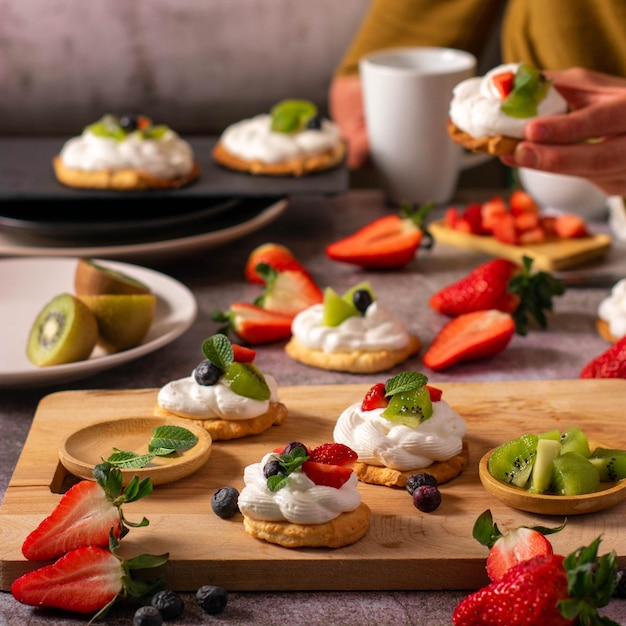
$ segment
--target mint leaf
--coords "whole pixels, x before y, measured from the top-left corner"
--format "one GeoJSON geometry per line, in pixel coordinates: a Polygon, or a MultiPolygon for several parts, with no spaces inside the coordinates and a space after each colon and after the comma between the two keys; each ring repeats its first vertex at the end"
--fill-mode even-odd
{"type": "Polygon", "coordinates": [[[385,387],[385,396],[391,396],[395,395],[425,386],[428,382],[428,378],[424,374],[416,372],[403,372],[393,377],[386,382],[385,387]]]}
{"type": "Polygon", "coordinates": [[[152,453],[144,454],[139,454],[132,451],[124,451],[113,448],[114,452],[105,461],[111,465],[118,468],[132,469],[136,469],[144,467],[150,463],[156,455],[152,453]]]}
{"type": "Polygon", "coordinates": [[[287,454],[275,455],[275,459],[278,461],[283,473],[268,477],[267,482],[268,489],[273,492],[277,491],[286,485],[289,480],[289,474],[299,470],[304,462],[308,460],[309,456],[304,449],[300,447],[296,447],[287,454]]]}
{"type": "Polygon", "coordinates": [[[230,364],[234,362],[234,356],[230,340],[224,335],[219,333],[206,339],[202,345],[202,351],[208,360],[221,369],[225,371],[230,364]]]}
{"type": "Polygon", "coordinates": [[[191,448],[198,443],[198,438],[189,430],[179,426],[173,425],[165,425],[157,427],[152,430],[152,437],[148,445],[149,450],[156,455],[163,456],[177,450],[182,450],[191,448]],[[157,450],[165,450],[161,453],[157,450]]]}
{"type": "Polygon", "coordinates": [[[500,108],[506,115],[516,118],[525,118],[536,116],[538,111],[538,104],[545,98],[549,88],[550,83],[538,69],[524,63],[519,66],[515,76],[513,89],[501,104],[500,108]]]}
{"type": "Polygon", "coordinates": [[[271,492],[275,492],[284,487],[289,481],[289,477],[281,475],[270,476],[267,480],[267,487],[271,492]]]}

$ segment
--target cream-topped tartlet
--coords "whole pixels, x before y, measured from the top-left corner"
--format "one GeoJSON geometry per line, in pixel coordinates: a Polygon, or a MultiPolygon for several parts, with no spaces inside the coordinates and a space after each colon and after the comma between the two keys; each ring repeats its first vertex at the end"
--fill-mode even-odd
{"type": "Polygon", "coordinates": [[[529,121],[542,116],[566,113],[568,108],[565,100],[539,70],[523,63],[501,65],[491,70],[483,77],[473,77],[458,84],[454,89],[450,105],[448,130],[453,140],[472,151],[487,152],[496,156],[513,153],[516,145],[524,136],[524,130],[529,121]]]}
{"type": "Polygon", "coordinates": [[[357,489],[358,479],[351,468],[358,455],[342,444],[327,443],[311,449],[299,442],[291,442],[265,455],[261,461],[247,466],[244,471],[245,486],[238,497],[238,507],[243,516],[245,531],[254,537],[287,547],[325,547],[336,548],[354,543],[368,533],[371,511],[363,501],[357,489]]]}
{"type": "Polygon", "coordinates": [[[316,106],[307,101],[297,100],[286,100],[277,104],[270,113],[264,113],[231,125],[225,129],[214,149],[213,156],[216,161],[225,167],[254,174],[269,175],[290,175],[299,176],[334,167],[342,161],[345,155],[345,145],[340,137],[339,127],[332,121],[318,115],[316,106]]]}
{"type": "Polygon", "coordinates": [[[602,337],[611,342],[615,343],[626,334],[626,278],[619,281],[613,286],[609,295],[599,303],[598,311],[597,328],[602,337]]]}
{"type": "Polygon", "coordinates": [[[442,391],[428,385],[426,376],[416,372],[404,372],[390,379],[385,383],[377,383],[369,389],[363,400],[348,407],[341,413],[334,428],[333,437],[335,441],[348,446],[358,454],[358,460],[354,467],[355,473],[364,482],[389,486],[404,487],[409,477],[413,474],[425,471],[434,476],[440,484],[457,476],[466,465],[469,457],[468,448],[464,440],[467,428],[463,419],[442,397],[442,391]]]}
{"type": "Polygon", "coordinates": [[[270,375],[263,375],[253,363],[256,354],[254,350],[230,343],[226,336],[219,334],[204,340],[202,348],[207,359],[199,364],[190,376],[169,382],[159,390],[154,414],[160,416],[175,416],[189,419],[204,427],[214,440],[227,440],[261,433],[275,424],[281,424],[287,416],[287,408],[279,401],[277,381],[270,375]]]}
{"type": "Polygon", "coordinates": [[[176,188],[189,183],[199,176],[200,171],[191,146],[167,125],[156,125],[146,116],[129,114],[118,117],[109,114],[84,129],[81,135],[68,140],[53,161],[56,177],[62,183],[72,187],[97,189],[138,190],[156,188],[176,188]]]}
{"type": "Polygon", "coordinates": [[[285,348],[288,355],[300,362],[323,369],[357,373],[373,373],[390,369],[418,352],[421,346],[419,339],[410,333],[402,322],[378,302],[368,282],[358,284],[341,296],[329,287],[324,291],[324,303],[311,306],[296,315],[292,323],[292,337],[285,348]]]}

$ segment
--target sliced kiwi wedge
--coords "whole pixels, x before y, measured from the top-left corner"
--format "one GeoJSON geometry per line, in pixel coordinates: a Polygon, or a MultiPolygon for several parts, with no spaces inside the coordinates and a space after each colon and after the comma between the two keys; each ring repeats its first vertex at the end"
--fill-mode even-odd
{"type": "Polygon", "coordinates": [[[222,378],[228,382],[231,390],[238,395],[253,399],[262,401],[269,400],[271,396],[271,392],[263,375],[260,371],[254,364],[250,363],[232,362],[226,369],[222,378]]]}
{"type": "Polygon", "coordinates": [[[323,304],[323,312],[322,323],[324,326],[335,327],[339,325],[348,318],[360,314],[354,304],[348,301],[330,287],[326,287],[324,291],[323,304]]]}
{"type": "Polygon", "coordinates": [[[26,352],[29,359],[33,364],[42,367],[70,363],[87,359],[95,346],[98,338],[98,327],[96,319],[92,311],[79,299],[70,293],[64,293],[55,297],[45,305],[36,318],[31,328],[27,343],[26,352]]]}
{"type": "Polygon", "coordinates": [[[614,482],[626,478],[626,450],[612,449],[598,447],[594,449],[588,460],[595,466],[599,473],[601,482],[614,482]]]}
{"type": "Polygon", "coordinates": [[[381,415],[388,420],[400,423],[410,427],[415,427],[432,416],[433,410],[430,394],[427,388],[422,386],[417,388],[401,392],[392,396],[387,406],[381,415]]]}
{"type": "Polygon", "coordinates": [[[598,490],[600,483],[600,478],[599,473],[595,466],[586,457],[579,453],[574,451],[559,454],[553,461],[552,466],[552,482],[555,493],[559,495],[570,496],[580,495],[592,493],[598,490]]]}
{"type": "Polygon", "coordinates": [[[149,286],[127,274],[107,266],[88,258],[80,258],[75,269],[74,284],[75,293],[79,296],[86,295],[119,294],[148,294],[152,291],[149,286]]]}
{"type": "Polygon", "coordinates": [[[271,130],[275,132],[288,133],[293,133],[303,130],[311,119],[317,116],[318,110],[314,103],[305,100],[287,99],[276,104],[271,110],[271,130]]]}
{"type": "Polygon", "coordinates": [[[577,452],[587,458],[591,455],[591,453],[587,437],[584,434],[581,429],[573,426],[569,426],[563,431],[560,438],[561,448],[561,454],[564,454],[568,452],[577,452]]]}
{"type": "Polygon", "coordinates": [[[497,447],[491,455],[488,461],[488,472],[499,481],[521,487],[525,487],[530,477],[535,462],[537,451],[538,436],[534,434],[525,434],[518,438],[509,441],[497,447]]]}
{"type": "Polygon", "coordinates": [[[540,436],[537,443],[537,448],[535,462],[531,473],[529,491],[532,493],[542,494],[550,490],[552,479],[552,467],[554,459],[561,453],[561,445],[558,438],[542,437],[540,436]]]}

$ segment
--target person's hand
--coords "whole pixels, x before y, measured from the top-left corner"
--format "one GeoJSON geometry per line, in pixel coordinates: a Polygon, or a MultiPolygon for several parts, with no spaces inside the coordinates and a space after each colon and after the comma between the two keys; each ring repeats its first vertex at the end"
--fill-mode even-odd
{"type": "Polygon", "coordinates": [[[362,166],[369,157],[369,145],[365,122],[361,82],[358,75],[351,76],[339,76],[334,78],[331,84],[329,94],[329,107],[331,117],[339,126],[342,138],[346,140],[348,145],[347,163],[349,168],[354,169],[362,166]]]}
{"type": "Polygon", "coordinates": [[[509,166],[526,167],[557,173],[585,177],[607,194],[626,196],[626,79],[577,68],[573,68],[558,72],[545,72],[573,110],[569,113],[543,117],[529,122],[525,132],[525,140],[518,144],[513,157],[502,157],[502,161],[509,166]]]}

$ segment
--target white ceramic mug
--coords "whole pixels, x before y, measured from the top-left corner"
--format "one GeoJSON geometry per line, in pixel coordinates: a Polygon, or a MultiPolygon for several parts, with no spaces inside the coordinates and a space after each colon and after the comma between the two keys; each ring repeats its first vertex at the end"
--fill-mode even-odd
{"type": "Polygon", "coordinates": [[[363,56],[359,66],[363,90],[365,117],[372,160],[377,169],[388,201],[394,204],[405,202],[420,204],[428,202],[444,203],[450,199],[456,188],[463,158],[463,149],[449,138],[446,127],[452,90],[459,82],[473,75],[476,69],[476,59],[472,54],[455,49],[432,47],[388,48],[363,56]]]}

